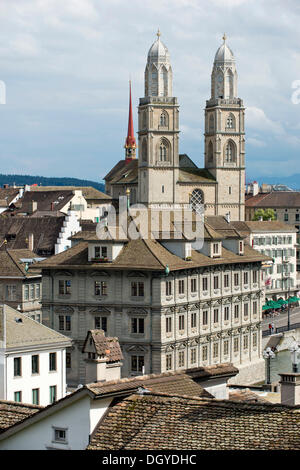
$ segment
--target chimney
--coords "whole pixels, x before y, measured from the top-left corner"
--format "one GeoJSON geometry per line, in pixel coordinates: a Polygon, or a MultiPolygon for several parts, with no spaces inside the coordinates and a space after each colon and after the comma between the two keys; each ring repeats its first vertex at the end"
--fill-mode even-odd
{"type": "Polygon", "coordinates": [[[34,247],[34,235],[33,233],[29,233],[28,238],[28,249],[31,251],[33,251],[34,247]]]}
{"type": "Polygon", "coordinates": [[[280,373],[281,379],[279,383],[281,384],[281,405],[290,405],[294,406],[296,405],[300,405],[300,373],[280,373]]]}
{"type": "Polygon", "coordinates": [[[259,192],[259,186],[257,182],[255,181],[252,183],[253,193],[252,192],[253,196],[256,196],[259,192]]]}

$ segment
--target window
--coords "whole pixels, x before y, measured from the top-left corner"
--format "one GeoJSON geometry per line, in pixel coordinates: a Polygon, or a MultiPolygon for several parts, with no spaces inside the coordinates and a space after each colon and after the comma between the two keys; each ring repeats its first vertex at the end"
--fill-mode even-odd
{"type": "Polygon", "coordinates": [[[234,145],[232,141],[229,141],[226,146],[225,149],[225,161],[229,163],[231,163],[235,161],[235,150],[234,145]]]}
{"type": "Polygon", "coordinates": [[[248,318],[249,312],[249,304],[247,303],[245,304],[244,305],[244,317],[245,319],[248,318]]]}
{"type": "Polygon", "coordinates": [[[103,259],[108,257],[108,251],[107,246],[96,246],[94,250],[95,259],[103,259]]]}
{"type": "Polygon", "coordinates": [[[166,317],[166,333],[171,333],[172,331],[172,317],[166,317]]]}
{"type": "Polygon", "coordinates": [[[95,317],[94,323],[95,325],[95,329],[100,329],[106,332],[107,332],[107,317],[103,316],[99,317],[95,317]]]}
{"type": "Polygon", "coordinates": [[[17,290],[16,285],[7,285],[6,288],[6,299],[10,301],[12,301],[16,300],[17,296],[17,290]]]}
{"type": "Polygon", "coordinates": [[[66,442],[67,438],[67,430],[65,429],[58,428],[54,428],[54,441],[57,442],[66,442]]]}
{"type": "Polygon", "coordinates": [[[131,321],[131,333],[140,334],[144,334],[144,318],[132,318],[131,321]]]}
{"type": "Polygon", "coordinates": [[[244,335],[243,340],[243,349],[246,350],[248,349],[248,336],[246,335],[244,335]]]}
{"type": "Polygon", "coordinates": [[[185,356],[184,351],[180,351],[178,355],[178,366],[180,367],[184,367],[185,363],[185,356]]]}
{"type": "Polygon", "coordinates": [[[224,288],[228,288],[229,286],[229,276],[230,275],[226,274],[224,276],[224,288]]]}
{"type": "Polygon", "coordinates": [[[258,281],[258,272],[259,271],[255,270],[253,272],[253,283],[257,283],[258,281]]]}
{"type": "Polygon", "coordinates": [[[22,392],[20,391],[16,391],[18,392],[14,392],[14,401],[17,402],[21,402],[22,400],[22,392]]]}
{"type": "Polygon", "coordinates": [[[215,255],[219,254],[219,243],[213,243],[213,254],[215,255]]]}
{"type": "Polygon", "coordinates": [[[203,361],[207,361],[208,359],[208,346],[206,345],[205,344],[202,348],[202,359],[203,361]]]}
{"type": "Polygon", "coordinates": [[[59,294],[62,295],[70,295],[71,293],[71,280],[59,280],[59,294]]]}
{"type": "Polygon", "coordinates": [[[197,292],[197,280],[196,278],[192,278],[191,281],[191,292],[193,293],[197,292]]]}
{"type": "Polygon", "coordinates": [[[107,294],[107,282],[105,281],[95,281],[94,286],[94,290],[95,296],[106,296],[107,294]]]}
{"type": "Polygon", "coordinates": [[[288,213],[285,213],[284,216],[284,220],[286,223],[289,219],[289,217],[288,213]]]}
{"type": "Polygon", "coordinates": [[[171,370],[172,368],[172,354],[168,353],[170,354],[166,354],[166,370],[171,370]]]}
{"type": "Polygon", "coordinates": [[[49,388],[50,396],[49,398],[50,404],[56,401],[57,395],[57,388],[55,384],[54,386],[50,386],[49,388]]]}
{"type": "Polygon", "coordinates": [[[213,357],[216,358],[218,357],[219,353],[219,343],[213,343],[213,357]]]}
{"type": "Polygon", "coordinates": [[[204,203],[204,195],[201,189],[194,189],[192,193],[190,199],[190,204],[193,210],[197,212],[203,205],[204,203]]]}
{"type": "Polygon", "coordinates": [[[219,287],[219,278],[218,276],[214,276],[213,281],[214,289],[218,289],[219,287]]]}
{"type": "Polygon", "coordinates": [[[249,279],[248,272],[244,272],[244,285],[247,285],[249,281],[249,279]]]}
{"type": "Polygon", "coordinates": [[[197,316],[196,312],[192,312],[191,315],[191,328],[196,328],[197,324],[197,316]]]}
{"type": "Polygon", "coordinates": [[[241,240],[239,243],[239,250],[241,254],[243,251],[243,243],[241,240]]]}
{"type": "Polygon", "coordinates": [[[202,278],[202,289],[203,291],[207,291],[208,289],[208,279],[209,278],[206,277],[202,278]]]}
{"type": "Polygon", "coordinates": [[[204,310],[202,314],[202,322],[204,326],[208,325],[208,311],[206,310],[204,310]]]}
{"type": "Polygon", "coordinates": [[[131,355],[131,371],[134,372],[143,372],[144,362],[144,356],[137,355],[133,355],[132,357],[131,355]]]}
{"type": "Polygon", "coordinates": [[[225,306],[224,309],[224,319],[225,321],[229,321],[229,306],[225,306]]]}
{"type": "Polygon", "coordinates": [[[184,315],[179,315],[179,329],[180,331],[184,330],[184,315]]]}
{"type": "Polygon", "coordinates": [[[235,304],[237,305],[234,305],[234,319],[239,319],[239,305],[235,304]]]}
{"type": "Polygon", "coordinates": [[[54,353],[49,353],[49,371],[56,371],[57,369],[57,357],[56,352],[52,352],[54,353]]]}
{"type": "Polygon", "coordinates": [[[35,298],[35,286],[34,284],[30,284],[30,300],[36,299],[35,298]]]}
{"type": "Polygon", "coordinates": [[[27,301],[29,300],[29,286],[28,284],[24,286],[24,300],[27,301]]]}
{"type": "Polygon", "coordinates": [[[253,314],[254,316],[257,315],[257,301],[254,301],[253,304],[253,314]]]}
{"type": "Polygon", "coordinates": [[[66,352],[66,368],[71,368],[71,354],[70,352],[66,352]]]}
{"type": "Polygon", "coordinates": [[[134,297],[144,297],[144,282],[132,282],[131,285],[131,296],[134,297]]]}
{"type": "Polygon", "coordinates": [[[257,332],[253,333],[253,347],[257,347],[257,333],[255,333],[257,332]]]}
{"type": "Polygon", "coordinates": [[[237,337],[235,337],[233,342],[234,346],[234,351],[236,354],[239,350],[239,338],[237,337]]]}
{"type": "Polygon", "coordinates": [[[235,119],[233,115],[234,114],[230,114],[227,118],[226,123],[226,128],[229,129],[234,129],[235,127],[235,119]]]}
{"type": "Polygon", "coordinates": [[[191,364],[195,364],[196,362],[196,348],[192,348],[191,351],[191,364]]]}
{"type": "Polygon", "coordinates": [[[65,315],[60,315],[59,318],[59,330],[62,331],[71,331],[71,316],[65,315]]]}
{"type": "Polygon", "coordinates": [[[239,286],[239,275],[238,273],[234,273],[234,285],[235,287],[239,286]]]}
{"type": "Polygon", "coordinates": [[[171,281],[167,281],[166,284],[166,296],[171,296],[172,294],[172,283],[171,281]]]}
{"type": "Polygon", "coordinates": [[[32,358],[32,374],[39,374],[39,355],[33,355],[32,358]]]}
{"type": "Polygon", "coordinates": [[[167,161],[167,148],[166,146],[162,141],[159,148],[159,160],[162,161],[167,161]]]}
{"type": "Polygon", "coordinates": [[[35,287],[36,299],[40,299],[40,284],[36,284],[35,287]]]}
{"type": "Polygon", "coordinates": [[[184,280],[179,280],[179,285],[178,283],[179,287],[179,294],[184,294],[184,280]]]}
{"type": "Polygon", "coordinates": [[[15,358],[14,359],[14,377],[21,377],[22,375],[22,359],[21,357],[17,357],[15,358]]]}
{"type": "Polygon", "coordinates": [[[167,113],[164,111],[163,111],[160,116],[160,126],[166,127],[168,125],[167,122],[167,113]]]}
{"type": "Polygon", "coordinates": [[[39,405],[39,390],[38,388],[36,389],[32,389],[32,403],[36,405],[39,405]]]}
{"type": "Polygon", "coordinates": [[[214,323],[218,323],[219,321],[219,309],[214,309],[214,323]]]}
{"type": "Polygon", "coordinates": [[[229,353],[229,342],[228,340],[224,340],[223,347],[223,351],[225,356],[227,356],[229,353]]]}

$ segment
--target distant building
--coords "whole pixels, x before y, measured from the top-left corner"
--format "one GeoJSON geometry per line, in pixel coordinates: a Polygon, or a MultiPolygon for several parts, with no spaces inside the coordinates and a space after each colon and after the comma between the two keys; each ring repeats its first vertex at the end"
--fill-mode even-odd
{"type": "MultiPolygon", "coordinates": [[[[297,243],[300,247],[300,192],[292,191],[274,191],[267,193],[259,193],[254,196],[250,196],[246,197],[245,210],[245,221],[252,221],[256,211],[259,209],[273,209],[276,215],[277,220],[293,226],[297,231],[297,243]]],[[[300,269],[300,250],[297,245],[297,270],[298,272],[300,269]]]]}
{"type": "Polygon", "coordinates": [[[66,393],[66,348],[70,348],[72,344],[70,339],[39,323],[6,305],[1,305],[0,310],[0,399],[45,406],[64,397],[66,393]]]}
{"type": "Polygon", "coordinates": [[[29,272],[29,266],[43,259],[31,251],[24,249],[19,249],[9,250],[0,251],[0,303],[4,303],[13,308],[18,309],[18,311],[27,315],[39,322],[41,321],[42,312],[41,309],[42,283],[41,274],[37,271],[33,272],[29,272]]]}
{"type": "Polygon", "coordinates": [[[274,299],[296,295],[299,288],[297,284],[297,265],[296,250],[298,246],[296,242],[297,231],[294,227],[283,222],[277,220],[275,221],[257,221],[233,222],[233,225],[242,233],[247,236],[248,243],[256,250],[272,259],[272,262],[266,263],[265,272],[265,282],[266,296],[274,299]]]}

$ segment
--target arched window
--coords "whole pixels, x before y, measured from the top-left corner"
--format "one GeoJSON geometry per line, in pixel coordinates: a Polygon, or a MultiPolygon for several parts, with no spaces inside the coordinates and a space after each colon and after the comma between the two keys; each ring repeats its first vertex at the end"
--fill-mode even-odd
{"type": "Polygon", "coordinates": [[[161,142],[159,150],[160,154],[159,152],[160,157],[160,161],[167,161],[167,149],[166,145],[162,142],[161,142]]]}
{"type": "Polygon", "coordinates": [[[168,73],[165,67],[162,67],[160,70],[160,93],[159,91],[160,96],[167,96],[168,94],[168,73]]]}
{"type": "Polygon", "coordinates": [[[146,162],[147,160],[147,143],[146,139],[144,139],[142,145],[142,161],[146,162]]]}
{"type": "Polygon", "coordinates": [[[235,118],[233,114],[231,113],[227,116],[226,123],[226,128],[229,129],[235,129],[235,118]]]}
{"type": "Polygon", "coordinates": [[[213,161],[213,145],[211,141],[210,140],[208,147],[208,161],[211,162],[213,161]]]}
{"type": "Polygon", "coordinates": [[[160,116],[160,126],[165,127],[169,126],[168,125],[168,115],[166,111],[162,111],[161,115],[160,116]]]}
{"type": "Polygon", "coordinates": [[[190,197],[190,204],[193,210],[197,212],[201,212],[201,207],[203,206],[204,202],[204,196],[203,191],[199,189],[194,189],[190,197]]]}
{"type": "Polygon", "coordinates": [[[225,147],[225,161],[229,163],[235,162],[236,161],[235,154],[235,146],[233,142],[232,141],[228,141],[225,147]]]}
{"type": "Polygon", "coordinates": [[[154,96],[158,96],[158,74],[157,69],[153,65],[151,72],[151,95],[154,96]]]}

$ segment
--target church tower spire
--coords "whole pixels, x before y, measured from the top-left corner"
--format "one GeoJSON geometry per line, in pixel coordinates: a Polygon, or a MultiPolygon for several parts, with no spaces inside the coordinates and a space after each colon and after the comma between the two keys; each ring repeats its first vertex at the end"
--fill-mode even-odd
{"type": "Polygon", "coordinates": [[[179,176],[179,108],[176,97],[172,97],[172,70],[169,51],[161,39],[161,34],[158,29],[157,38],[149,50],[145,72],[145,96],[139,100],[139,160],[138,165],[139,171],[138,182],[139,202],[150,206],[157,203],[174,204],[177,197],[176,186],[179,176]]]}
{"type": "Polygon", "coordinates": [[[245,125],[244,121],[245,111],[242,99],[238,98],[237,89],[237,75],[235,59],[232,51],[227,44],[227,38],[224,33],[223,43],[217,50],[214,61],[211,78],[211,98],[206,102],[205,115],[205,167],[215,178],[218,183],[216,187],[216,196],[215,215],[224,215],[230,212],[231,220],[244,220],[245,190],[244,186],[245,178],[245,125]]]}
{"type": "Polygon", "coordinates": [[[125,143],[125,155],[126,161],[129,161],[135,158],[136,158],[136,141],[134,135],[133,118],[132,111],[132,107],[131,86],[131,80],[129,83],[129,111],[128,124],[128,128],[127,137],[125,143]]]}

